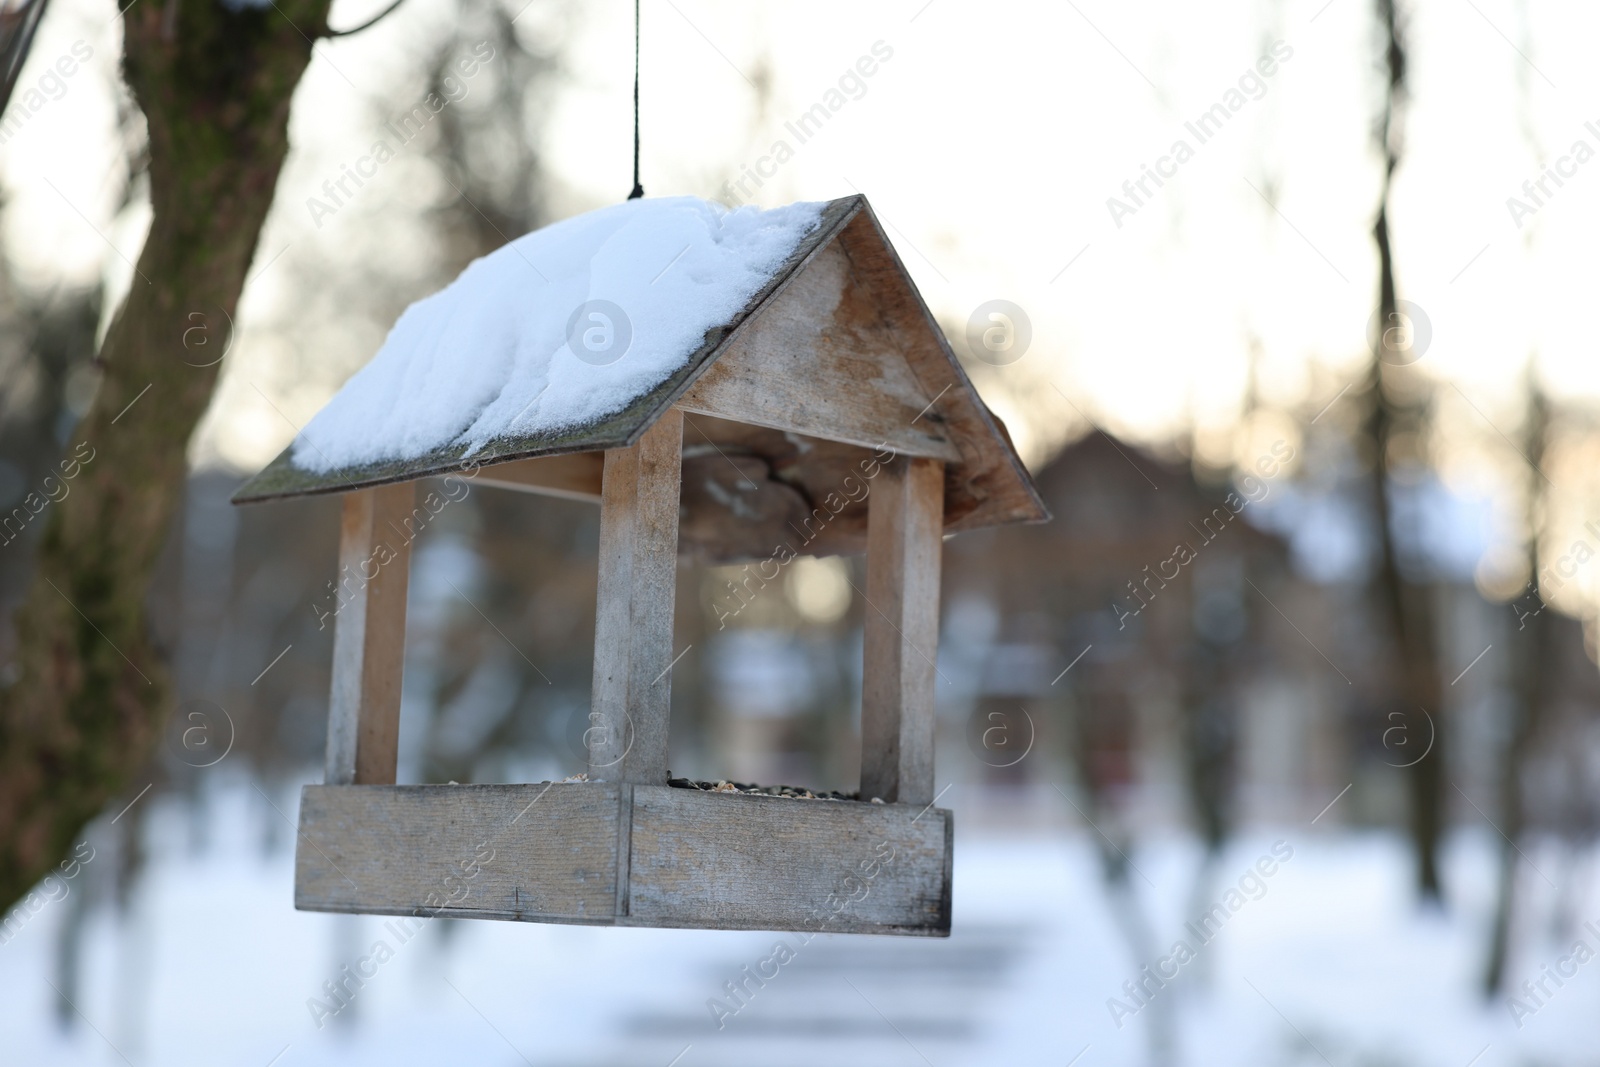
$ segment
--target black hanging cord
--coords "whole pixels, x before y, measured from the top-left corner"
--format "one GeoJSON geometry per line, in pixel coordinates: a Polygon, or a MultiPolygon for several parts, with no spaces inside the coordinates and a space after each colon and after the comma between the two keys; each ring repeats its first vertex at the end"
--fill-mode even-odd
{"type": "Polygon", "coordinates": [[[365,22],[345,30],[338,30],[326,29],[322,36],[331,38],[352,35],[371,27],[400,7],[403,0],[394,0],[389,6],[365,22]]]}
{"type": "Polygon", "coordinates": [[[643,198],[644,192],[640,179],[640,110],[639,105],[640,67],[639,63],[640,47],[640,0],[635,0],[635,81],[633,98],[634,108],[634,142],[633,187],[628,197],[629,200],[643,198]]]}

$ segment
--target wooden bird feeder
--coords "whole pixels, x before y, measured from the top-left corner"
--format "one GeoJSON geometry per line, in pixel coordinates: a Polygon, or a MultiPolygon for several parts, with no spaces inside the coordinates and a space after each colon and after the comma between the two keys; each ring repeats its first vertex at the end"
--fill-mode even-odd
{"type": "Polygon", "coordinates": [[[324,784],[303,787],[296,860],[295,907],[308,910],[629,926],[795,930],[948,936],[951,912],[952,814],[935,806],[934,719],[941,538],[955,532],[1049,517],[1003,428],[980,401],[863,196],[830,201],[816,227],[732,320],[710,331],[680,369],[618,413],[573,431],[494,441],[472,453],[477,484],[585,500],[601,507],[589,782],[500,785],[395,785],[408,571],[407,547],[392,536],[414,512],[416,480],[459,472],[467,448],[319,474],[296,468],[288,451],[237,492],[237,504],[317,493],[344,493],[339,563],[356,568],[385,549],[393,558],[337,613],[324,784]],[[805,556],[866,551],[860,802],[712,792],[668,786],[667,750],[675,575],[679,561],[785,561],[779,544],[805,556]]]}

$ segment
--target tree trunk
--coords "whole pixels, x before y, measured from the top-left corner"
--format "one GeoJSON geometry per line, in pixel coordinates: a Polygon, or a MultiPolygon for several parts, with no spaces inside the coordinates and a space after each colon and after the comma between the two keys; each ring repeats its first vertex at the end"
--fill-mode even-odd
{"type": "Polygon", "coordinates": [[[1529,401],[1526,451],[1532,471],[1528,489],[1527,522],[1531,579],[1524,596],[1512,603],[1520,621],[1509,645],[1514,684],[1509,708],[1510,736],[1501,752],[1499,823],[1501,841],[1495,905],[1483,978],[1483,993],[1490,998],[1504,988],[1517,900],[1517,870],[1522,856],[1517,842],[1523,837],[1527,822],[1523,793],[1523,777],[1530,752],[1543,724],[1549,673],[1556,668],[1548,651],[1553,637],[1550,617],[1539,594],[1540,548],[1544,512],[1541,476],[1549,418],[1547,406],[1530,369],[1528,376],[1529,401]]]}
{"type": "MultiPolygon", "coordinates": [[[[1385,331],[1401,321],[1389,227],[1389,209],[1393,177],[1401,156],[1403,112],[1407,97],[1407,56],[1397,0],[1376,0],[1377,14],[1384,37],[1386,79],[1384,102],[1375,136],[1385,167],[1373,235],[1379,257],[1379,321],[1370,378],[1369,409],[1365,432],[1373,448],[1372,492],[1377,540],[1380,550],[1377,584],[1378,607],[1389,619],[1398,667],[1398,686],[1404,702],[1390,709],[1408,723],[1419,723],[1419,712],[1431,718],[1433,742],[1427,756],[1406,769],[1418,888],[1424,899],[1437,900],[1441,895],[1437,856],[1443,821],[1445,719],[1434,622],[1433,590],[1428,579],[1408,580],[1402,572],[1388,493],[1393,480],[1391,444],[1401,430],[1415,430],[1420,440],[1425,414],[1419,405],[1400,402],[1385,373],[1385,331]]],[[[1394,366],[1389,375],[1415,373],[1394,366]]]]}
{"type": "MultiPolygon", "coordinates": [[[[1432,747],[1424,758],[1406,768],[1413,845],[1417,866],[1418,889],[1425,898],[1437,900],[1441,895],[1437,856],[1443,821],[1444,751],[1447,732],[1437,647],[1432,586],[1425,577],[1410,581],[1403,575],[1388,491],[1393,482],[1391,443],[1400,428],[1420,430],[1421,415],[1396,402],[1385,382],[1384,363],[1375,357],[1371,377],[1371,408],[1366,432],[1374,448],[1372,492],[1380,553],[1377,581],[1378,602],[1393,636],[1401,698],[1391,712],[1404,717],[1396,721],[1418,725],[1422,711],[1431,723],[1432,747]]],[[[1393,321],[1397,311],[1385,208],[1381,209],[1375,231],[1381,259],[1380,310],[1383,324],[1393,321]]]]}
{"type": "Polygon", "coordinates": [[[284,157],[291,96],[310,59],[310,37],[324,32],[328,0],[278,0],[276,7],[229,10],[216,0],[150,0],[125,15],[124,74],[147,120],[153,218],[128,295],[101,348],[103,378],[90,410],[76,429],[70,452],[81,464],[66,496],[48,506],[33,586],[17,617],[18,676],[0,695],[0,909],[15,901],[63,856],[75,836],[149,759],[169,704],[169,681],[146,631],[143,604],[154,566],[183,493],[186,444],[211,395],[218,368],[210,363],[224,345],[284,157]]]}

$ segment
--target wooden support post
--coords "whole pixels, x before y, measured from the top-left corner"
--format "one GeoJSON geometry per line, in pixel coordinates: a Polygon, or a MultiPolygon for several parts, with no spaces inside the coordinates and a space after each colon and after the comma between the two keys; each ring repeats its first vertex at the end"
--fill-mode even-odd
{"type": "Polygon", "coordinates": [[[939,618],[940,567],[943,529],[944,465],[938,460],[900,456],[886,465],[873,484],[869,498],[862,718],[861,799],[877,797],[889,803],[930,804],[934,798],[934,710],[939,618]]]}
{"type": "Polygon", "coordinates": [[[602,486],[596,633],[590,731],[585,735],[591,779],[665,786],[666,780],[673,632],[682,449],[682,414],[675,407],[662,416],[633,447],[606,451],[602,486]]]}
{"type": "Polygon", "coordinates": [[[393,784],[396,779],[397,743],[403,667],[405,624],[412,531],[408,530],[414,498],[414,483],[407,482],[351,492],[344,499],[339,558],[338,593],[325,771],[326,784],[393,784]]]}

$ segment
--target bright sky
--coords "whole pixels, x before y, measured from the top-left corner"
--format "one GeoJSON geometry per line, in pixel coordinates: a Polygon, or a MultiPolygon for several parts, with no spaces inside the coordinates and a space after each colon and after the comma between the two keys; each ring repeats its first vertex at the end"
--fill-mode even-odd
{"type": "MultiPolygon", "coordinates": [[[[1369,0],[1024,3],[951,0],[755,5],[727,0],[644,0],[644,182],[650,193],[712,195],[784,140],[794,153],[752,197],[762,205],[866,193],[933,309],[957,334],[978,305],[999,297],[1022,307],[1033,325],[1031,348],[1018,363],[982,372],[978,383],[1033,461],[1073,429],[1075,407],[1136,440],[1196,432],[1228,440],[1244,396],[1253,346],[1265,403],[1312,413],[1334,398],[1364,364],[1376,279],[1370,229],[1379,175],[1368,132],[1377,104],[1377,38],[1369,0]],[[1118,225],[1106,202],[1170,154],[1181,138],[1193,152],[1118,225]],[[785,126],[841,85],[849,94],[823,129],[802,144],[785,126]],[[1243,105],[1204,144],[1186,127],[1241,84],[1243,105]],[[771,77],[771,107],[759,116],[752,84],[771,77]],[[1247,76],[1280,40],[1270,77],[1247,76]],[[845,76],[878,50],[871,77],[845,76]]],[[[1460,388],[1446,391],[1447,417],[1491,443],[1516,429],[1522,368],[1532,353],[1557,398],[1600,394],[1600,366],[1587,316],[1596,279],[1590,248],[1600,206],[1600,160],[1566,161],[1570,174],[1518,228],[1505,202],[1583,143],[1600,152],[1600,74],[1585,50],[1600,34],[1600,10],[1588,5],[1502,0],[1421,0],[1411,24],[1413,99],[1393,221],[1402,295],[1427,312],[1434,337],[1421,365],[1460,388]]],[[[405,158],[383,167],[358,205],[312,227],[305,200],[366,149],[380,124],[365,99],[382,97],[398,111],[423,88],[409,73],[451,7],[442,0],[411,0],[381,27],[350,40],[322,44],[295,101],[292,151],[242,311],[242,331],[195,456],[251,469],[267,461],[383,339],[380,328],[331,322],[314,353],[291,352],[261,324],[283,317],[292,273],[310,263],[378,274],[380,263],[430,254],[414,212],[452,194],[405,158]]],[[[116,213],[110,84],[120,40],[110,0],[57,0],[18,93],[81,37],[95,58],[0,151],[0,178],[21,209],[8,213],[7,250],[42,287],[61,275],[126,277],[145,226],[142,206],[116,213]]],[[[559,8],[534,0],[517,23],[532,41],[559,48],[570,74],[553,104],[545,157],[559,182],[557,208],[570,214],[619,199],[630,185],[632,4],[618,0],[559,8]]],[[[332,22],[348,26],[381,5],[368,0],[339,0],[332,22]]]]}

